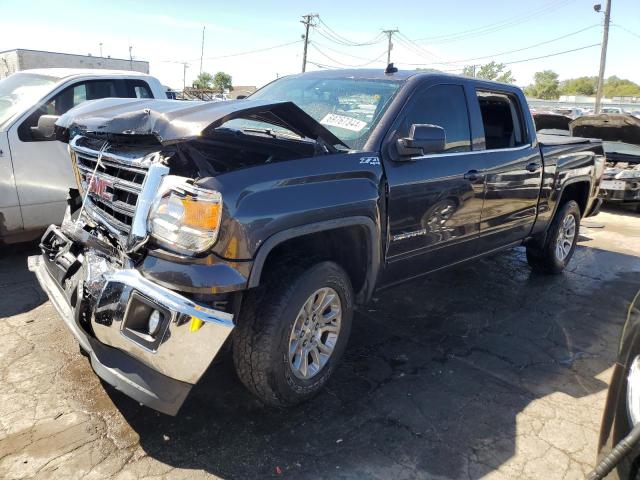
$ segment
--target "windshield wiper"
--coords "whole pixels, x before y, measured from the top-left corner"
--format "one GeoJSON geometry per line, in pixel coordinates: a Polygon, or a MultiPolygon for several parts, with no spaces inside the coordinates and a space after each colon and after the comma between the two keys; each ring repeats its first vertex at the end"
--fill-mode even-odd
{"type": "Polygon", "coordinates": [[[269,128],[246,127],[248,128],[243,128],[240,130],[244,133],[253,133],[264,134],[269,136],[273,138],[286,138],[301,139],[305,138],[294,133],[280,132],[276,133],[273,129],[269,128]]]}

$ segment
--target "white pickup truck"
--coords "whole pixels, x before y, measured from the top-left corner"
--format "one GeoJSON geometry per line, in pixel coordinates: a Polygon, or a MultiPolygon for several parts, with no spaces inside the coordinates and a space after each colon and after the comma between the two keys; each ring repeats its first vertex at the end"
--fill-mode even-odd
{"type": "Polygon", "coordinates": [[[65,144],[42,134],[43,127],[49,117],[61,115],[84,101],[112,97],[137,98],[167,98],[165,89],[155,77],[137,72],[51,68],[47,69],[27,70],[13,74],[0,82],[0,243],[10,243],[34,238],[51,223],[60,223],[64,214],[69,187],[76,185],[65,144]]]}

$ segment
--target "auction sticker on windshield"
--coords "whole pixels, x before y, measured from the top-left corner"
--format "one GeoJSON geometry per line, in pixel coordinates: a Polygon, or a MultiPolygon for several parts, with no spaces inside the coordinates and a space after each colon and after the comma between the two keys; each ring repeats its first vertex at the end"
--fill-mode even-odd
{"type": "Polygon", "coordinates": [[[320,122],[321,124],[340,128],[357,132],[361,131],[367,124],[366,122],[353,118],[336,114],[330,113],[325,116],[320,122]]]}

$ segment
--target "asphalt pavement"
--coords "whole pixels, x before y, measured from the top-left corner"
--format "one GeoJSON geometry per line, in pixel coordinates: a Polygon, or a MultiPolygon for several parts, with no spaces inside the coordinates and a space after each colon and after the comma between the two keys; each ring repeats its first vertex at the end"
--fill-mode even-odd
{"type": "Polygon", "coordinates": [[[597,435],[612,363],[628,305],[640,286],[640,214],[615,208],[585,222],[571,267],[561,276],[547,277],[530,273],[522,248],[502,253],[384,291],[357,312],[346,357],[323,393],[304,405],[286,410],[265,408],[239,384],[227,355],[211,370],[194,390],[178,416],[168,417],[141,406],[99,381],[25,264],[28,256],[37,252],[34,244],[0,250],[0,478],[167,479],[219,478],[472,479],[580,479],[594,465],[597,435]]]}

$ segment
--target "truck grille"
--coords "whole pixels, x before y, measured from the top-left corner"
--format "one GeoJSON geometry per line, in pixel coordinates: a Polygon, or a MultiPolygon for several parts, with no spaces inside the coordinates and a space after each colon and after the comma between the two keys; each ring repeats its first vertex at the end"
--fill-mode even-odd
{"type": "Polygon", "coordinates": [[[99,151],[85,146],[81,146],[81,141],[74,141],[72,145],[75,155],[75,164],[83,195],[89,190],[87,206],[96,213],[111,226],[123,234],[129,234],[132,226],[138,200],[148,169],[139,162],[135,162],[126,157],[117,156],[104,151],[100,166],[96,169],[99,151]]]}

